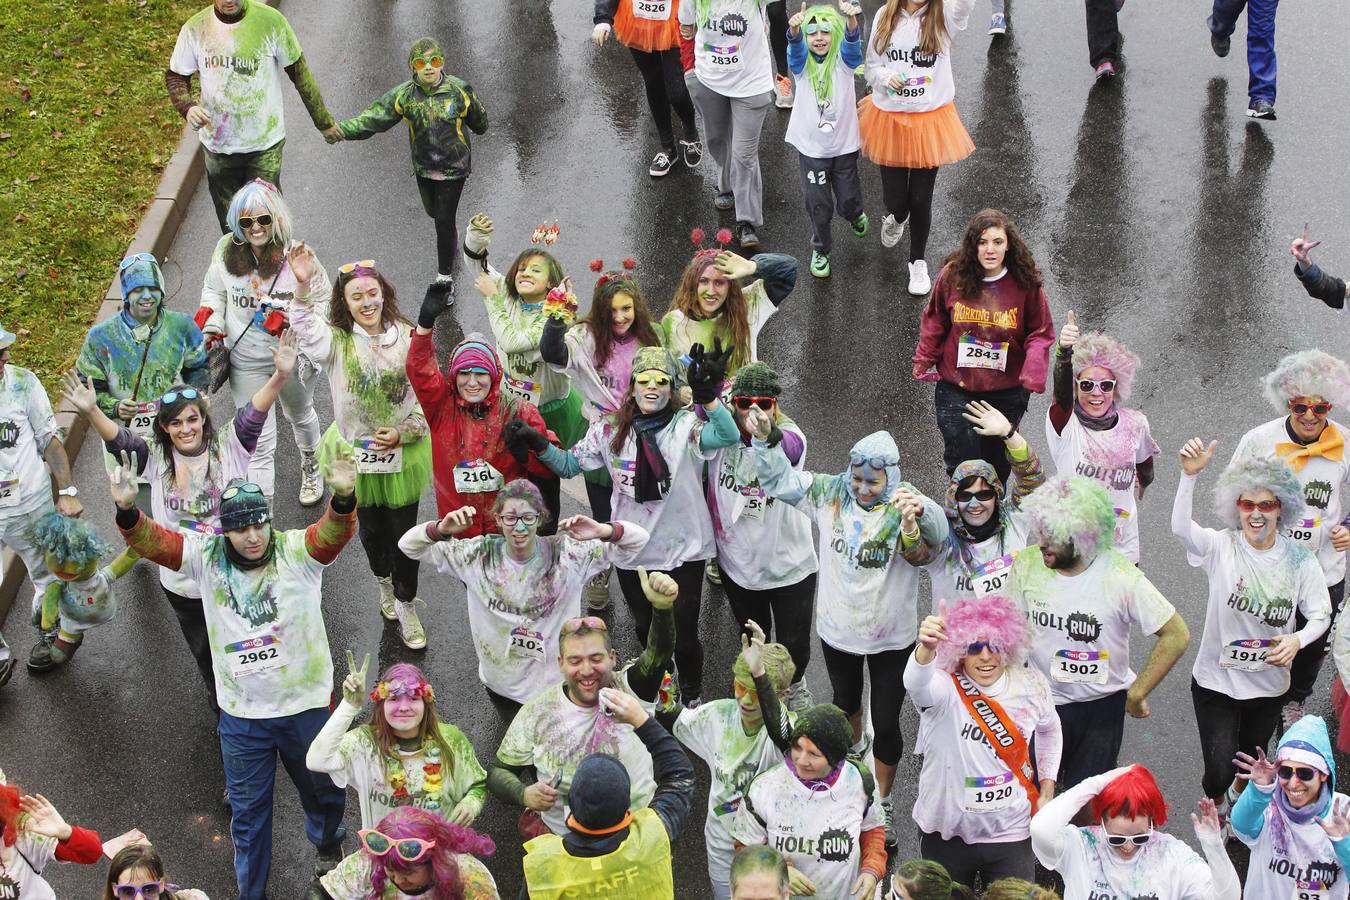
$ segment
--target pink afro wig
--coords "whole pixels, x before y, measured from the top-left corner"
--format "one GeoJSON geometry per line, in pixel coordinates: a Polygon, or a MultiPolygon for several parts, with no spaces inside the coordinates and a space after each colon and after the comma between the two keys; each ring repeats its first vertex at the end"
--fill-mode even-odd
{"type": "Polygon", "coordinates": [[[417,863],[406,863],[392,852],[380,857],[372,857],[371,897],[384,897],[390,868],[405,873],[430,862],[433,872],[433,886],[428,896],[451,898],[463,897],[463,888],[456,857],[460,854],[487,856],[495,852],[495,844],[491,839],[468,828],[452,824],[439,816],[416,807],[399,807],[386,815],[375,828],[392,839],[412,838],[436,842],[428,857],[417,863]]]}
{"type": "Polygon", "coordinates": [[[1275,370],[1265,377],[1262,382],[1268,401],[1280,412],[1285,412],[1287,401],[1300,397],[1320,397],[1338,407],[1350,404],[1350,367],[1345,362],[1318,349],[1311,349],[1290,354],[1281,359],[1275,370]]]}
{"type": "Polygon", "coordinates": [[[969,645],[978,641],[988,641],[995,651],[1003,654],[1005,665],[1018,666],[1025,660],[1029,645],[1029,636],[1025,617],[1011,600],[1002,596],[995,595],[982,598],[964,598],[947,612],[944,620],[948,637],[937,649],[937,665],[945,671],[953,672],[958,669],[969,645]]]}
{"type": "Polygon", "coordinates": [[[1079,556],[1093,557],[1103,548],[1111,546],[1115,522],[1115,511],[1109,496],[1098,481],[1081,476],[1057,475],[1049,479],[1024,500],[1021,507],[1028,525],[1028,533],[1035,541],[1062,545],[1071,543],[1079,556]]]}
{"type": "Polygon", "coordinates": [[[1073,373],[1076,378],[1089,367],[1098,366],[1109,370],[1116,381],[1115,398],[1122,402],[1128,399],[1132,389],[1132,384],[1140,362],[1137,356],[1114,338],[1102,332],[1092,331],[1085,334],[1073,347],[1071,360],[1073,373]]]}

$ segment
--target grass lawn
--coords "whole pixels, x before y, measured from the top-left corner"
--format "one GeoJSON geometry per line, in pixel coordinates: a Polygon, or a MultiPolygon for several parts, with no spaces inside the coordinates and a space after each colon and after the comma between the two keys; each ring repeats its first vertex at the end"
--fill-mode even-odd
{"type": "Polygon", "coordinates": [[[210,0],[11,0],[0,3],[0,324],[21,336],[14,352],[16,364],[36,371],[52,393],[57,373],[71,365],[181,132],[182,121],[168,100],[162,77],[181,23],[210,0]]]}

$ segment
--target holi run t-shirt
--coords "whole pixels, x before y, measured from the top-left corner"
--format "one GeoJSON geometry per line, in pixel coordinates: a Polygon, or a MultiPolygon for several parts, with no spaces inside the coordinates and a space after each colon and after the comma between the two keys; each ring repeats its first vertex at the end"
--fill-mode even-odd
{"type": "MultiPolygon", "coordinates": [[[[1211,900],[1213,881],[1208,863],[1180,839],[1160,831],[1129,860],[1122,859],[1107,845],[1101,826],[1083,827],[1068,825],[1065,829],[1062,853],[1058,860],[1040,860],[1044,865],[1060,874],[1065,883],[1064,897],[1068,900],[1135,900],[1140,897],[1155,900],[1211,900]]],[[[1286,890],[1282,894],[1253,893],[1250,880],[1247,887],[1248,896],[1282,900],[1296,900],[1297,896],[1286,890]]]]}
{"type": "Polygon", "coordinates": [[[874,39],[886,5],[878,9],[871,29],[866,30],[865,74],[872,89],[871,99],[878,109],[888,112],[921,112],[934,110],[954,101],[955,88],[950,59],[951,43],[957,32],[966,29],[975,0],[948,0],[943,5],[946,37],[937,53],[924,53],[919,48],[922,22],[930,10],[926,3],[913,12],[899,11],[890,38],[882,52],[877,50],[874,39]],[[890,78],[897,74],[904,85],[899,91],[890,86],[890,78]]]}
{"type": "Polygon", "coordinates": [[[1038,546],[1031,546],[1016,554],[1007,593],[1028,616],[1032,633],[1032,651],[1028,662],[1047,676],[1056,705],[1091,700],[1128,689],[1137,677],[1130,664],[1130,629],[1136,625],[1144,634],[1154,634],[1176,614],[1173,606],[1134,564],[1113,547],[1101,550],[1085,571],[1070,577],[1045,566],[1038,546]]]}
{"type": "Polygon", "coordinates": [[[169,64],[169,70],[183,76],[199,75],[200,106],[211,116],[211,124],[197,131],[201,144],[212,154],[251,153],[269,148],[285,137],[282,95],[283,70],[300,59],[302,52],[297,36],[281,13],[256,0],[244,0],[244,16],[232,25],[219,20],[211,4],[191,17],[181,28],[169,64]]]}
{"type": "Polygon", "coordinates": [[[1144,414],[1134,409],[1118,407],[1119,419],[1114,427],[1101,432],[1085,428],[1076,413],[1070,415],[1061,433],[1057,432],[1048,415],[1046,421],[1046,437],[1057,473],[1063,475],[1080,475],[1097,480],[1107,491],[1116,510],[1115,545],[1133,564],[1140,561],[1137,509],[1137,465],[1160,453],[1160,448],[1151,435],[1148,421],[1144,414]]]}
{"type": "Polygon", "coordinates": [[[731,828],[745,792],[752,780],[760,774],[783,763],[783,755],[768,737],[767,730],[761,727],[754,735],[746,735],[742,727],[738,701],[727,698],[707,702],[695,709],[681,711],[671,733],[691,752],[707,763],[710,773],[710,788],[704,834],[709,859],[728,872],[735,851],[731,828]]]}
{"type": "Polygon", "coordinates": [[[48,442],[57,436],[58,429],[48,396],[36,376],[30,370],[6,364],[0,379],[0,522],[19,516],[25,516],[52,505],[50,482],[43,453],[48,442]]]}
{"type": "Polygon", "coordinates": [[[963,598],[999,594],[1009,576],[1013,556],[1027,545],[1027,534],[1024,515],[1013,513],[998,534],[980,542],[955,544],[959,540],[954,533],[925,567],[931,581],[933,608],[937,608],[938,601],[945,600],[952,604],[963,598]]]}
{"type": "Polygon", "coordinates": [[[569,377],[573,386],[581,393],[584,401],[583,412],[589,422],[615,412],[620,408],[631,382],[632,362],[640,345],[636,338],[629,335],[626,340],[615,340],[611,344],[609,357],[602,366],[597,366],[595,342],[588,324],[576,324],[567,330],[564,339],[568,355],[568,364],[564,366],[547,365],[551,370],[569,377]]]}
{"type": "MultiPolygon", "coordinates": [[[[559,799],[553,807],[540,813],[544,822],[554,834],[566,834],[566,820],[571,811],[565,803],[576,768],[585,757],[594,752],[603,752],[616,757],[625,766],[630,778],[630,809],[636,811],[649,805],[656,788],[650,754],[632,727],[605,715],[599,706],[585,707],[572,703],[561,684],[547,688],[526,702],[510,725],[497,752],[498,761],[511,766],[535,766],[538,781],[554,785],[559,792],[559,799]]],[[[626,671],[615,674],[615,686],[631,694],[626,671]]],[[[654,713],[654,702],[638,699],[649,714],[654,713]]]]}
{"type": "MultiPolygon", "coordinates": [[[[568,396],[571,384],[566,374],[545,364],[539,351],[545,320],[541,305],[527,304],[508,295],[504,276],[489,264],[487,268],[495,287],[493,295],[484,300],[496,347],[504,362],[504,371],[500,389],[502,395],[529,402],[539,407],[568,396]]],[[[467,260],[473,269],[481,265],[478,261],[467,260]]]]}
{"type": "MultiPolygon", "coordinates": [[[[324,889],[332,900],[370,900],[373,869],[371,858],[365,851],[359,850],[344,858],[338,865],[320,879],[324,889]]],[[[499,894],[494,880],[484,863],[469,854],[456,854],[455,859],[463,890],[464,900],[498,900],[499,894]]],[[[427,900],[429,893],[415,895],[405,894],[395,886],[392,879],[387,878],[384,891],[379,895],[379,900],[427,900]]]]}
{"type": "Polygon", "coordinates": [[[697,0],[680,0],[678,16],[681,25],[697,25],[694,46],[695,73],[699,81],[708,88],[724,97],[741,98],[765,94],[773,89],[773,72],[769,49],[767,26],[762,7],[764,0],[708,0],[708,13],[706,20],[698,21],[697,0]]]}
{"type": "MultiPolygon", "coordinates": [[[[1350,490],[1350,451],[1343,451],[1340,459],[1333,460],[1323,456],[1311,457],[1294,473],[1303,487],[1305,506],[1298,516],[1283,516],[1281,522],[1286,536],[1305,544],[1317,555],[1328,585],[1334,585],[1345,579],[1346,571],[1346,553],[1336,551],[1330,539],[1330,532],[1347,514],[1346,499],[1350,490]]],[[[1260,426],[1245,434],[1234,451],[1234,459],[1248,455],[1265,457],[1276,456],[1276,445],[1295,443],[1288,433],[1283,417],[1260,426]]],[[[1349,445],[1350,436],[1341,425],[1328,420],[1326,428],[1338,430],[1349,445]]]]}
{"type": "MultiPolygon", "coordinates": [[[[1240,841],[1251,849],[1244,891],[1245,897],[1302,900],[1348,900],[1350,887],[1331,840],[1315,819],[1302,823],[1293,822],[1281,814],[1275,801],[1269,799],[1261,821],[1261,830],[1255,838],[1250,838],[1237,829],[1233,830],[1240,841]],[[1275,834],[1275,816],[1280,816],[1279,834],[1275,834]]],[[[1345,794],[1332,793],[1331,805],[1348,803],[1345,794]]],[[[1264,793],[1268,796],[1280,787],[1272,784],[1264,793]]],[[[1252,782],[1247,790],[1259,790],[1260,786],[1252,782]]]]}
{"type": "Polygon", "coordinates": [[[56,900],[56,893],[40,874],[54,857],[58,842],[54,838],[36,835],[26,830],[20,830],[12,847],[0,842],[0,900],[56,900]]]}
{"type": "Polygon", "coordinates": [[[746,845],[765,844],[779,851],[796,868],[814,883],[819,898],[847,898],[861,870],[860,833],[883,825],[875,786],[869,795],[855,763],[844,764],[835,783],[827,790],[808,789],[786,766],[776,767],[754,779],[747,791],[732,828],[735,839],[746,845]]]}

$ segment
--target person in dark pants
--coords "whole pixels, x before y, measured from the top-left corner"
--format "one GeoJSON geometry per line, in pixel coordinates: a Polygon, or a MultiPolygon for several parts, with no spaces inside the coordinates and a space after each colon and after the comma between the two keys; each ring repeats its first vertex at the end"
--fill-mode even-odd
{"type": "Polygon", "coordinates": [[[386,131],[402,120],[408,124],[413,169],[424,210],[435,222],[438,274],[429,289],[453,303],[453,276],[459,245],[456,217],[463,188],[471,170],[470,132],[481,135],[488,129],[488,113],[470,84],[443,71],[445,56],[438,42],[425,36],[412,43],[407,61],[413,77],[395,86],[359,115],[337,124],[343,140],[362,140],[386,131]]]}
{"type": "Polygon", "coordinates": [[[1279,0],[1213,0],[1212,11],[1206,22],[1211,34],[1211,45],[1216,55],[1222,58],[1228,55],[1237,20],[1245,8],[1247,15],[1247,59],[1249,71],[1249,103],[1247,115],[1256,119],[1272,121],[1276,119],[1275,109],[1277,62],[1275,48],[1275,28],[1279,0]]]}
{"type": "Polygon", "coordinates": [[[1118,15],[1124,4],[1124,0],[1085,0],[1089,57],[1090,64],[1093,68],[1095,77],[1099,81],[1113,77],[1123,69],[1120,53],[1123,41],[1118,25],[1118,15]]]}

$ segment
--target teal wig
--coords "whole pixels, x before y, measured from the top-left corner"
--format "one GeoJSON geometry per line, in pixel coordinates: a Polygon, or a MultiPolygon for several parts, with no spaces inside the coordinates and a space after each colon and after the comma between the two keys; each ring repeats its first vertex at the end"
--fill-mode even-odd
{"type": "Polygon", "coordinates": [[[81,567],[97,562],[111,551],[111,546],[99,536],[92,526],[84,521],[54,511],[43,516],[34,528],[33,539],[35,546],[59,560],[81,567]]]}
{"type": "Polygon", "coordinates": [[[1030,534],[1035,535],[1038,542],[1062,545],[1072,544],[1076,553],[1087,558],[1095,556],[1100,550],[1111,546],[1115,522],[1115,510],[1107,492],[1098,481],[1081,476],[1058,475],[1049,479],[1022,502],[1022,511],[1026,514],[1030,534]]]}

